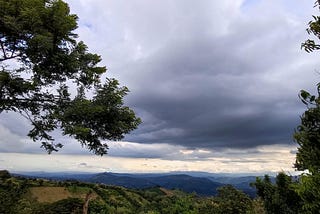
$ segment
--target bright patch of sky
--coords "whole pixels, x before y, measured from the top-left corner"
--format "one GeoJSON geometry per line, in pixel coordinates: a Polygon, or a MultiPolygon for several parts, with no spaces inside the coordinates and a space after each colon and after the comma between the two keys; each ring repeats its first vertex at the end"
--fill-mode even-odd
{"type": "Polygon", "coordinates": [[[208,154],[208,151],[198,151],[188,150],[178,151],[183,155],[188,155],[193,158],[179,160],[179,158],[174,159],[152,158],[135,158],[107,156],[101,157],[90,155],[71,155],[55,154],[51,155],[39,154],[13,153],[0,153],[1,158],[0,163],[1,168],[7,169],[14,172],[31,171],[64,172],[106,172],[131,173],[154,173],[176,171],[201,171],[215,173],[254,173],[258,174],[283,172],[293,173],[292,164],[294,160],[294,155],[291,151],[295,147],[287,147],[279,145],[277,146],[269,146],[258,148],[258,152],[247,152],[238,150],[218,151],[219,155],[212,154],[206,158],[198,158],[192,157],[192,153],[203,153],[208,154]]]}

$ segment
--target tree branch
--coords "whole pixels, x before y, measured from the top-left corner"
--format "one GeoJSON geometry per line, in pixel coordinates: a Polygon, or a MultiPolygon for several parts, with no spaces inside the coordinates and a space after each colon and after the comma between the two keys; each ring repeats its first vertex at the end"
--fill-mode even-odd
{"type": "Polygon", "coordinates": [[[16,39],[14,40],[13,49],[11,53],[11,56],[9,57],[13,57],[16,50],[17,40],[16,39]]]}
{"type": "MultiPolygon", "coordinates": [[[[16,48],[13,49],[10,56],[7,55],[7,52],[5,47],[2,41],[0,39],[0,43],[1,49],[3,53],[3,58],[0,58],[0,62],[11,59],[13,59],[20,56],[22,54],[15,54],[16,50],[16,48]]],[[[14,43],[14,48],[16,45],[16,40],[14,43]]]]}
{"type": "MultiPolygon", "coordinates": [[[[14,98],[12,99],[8,98],[6,99],[0,99],[0,102],[8,102],[6,103],[11,102],[39,102],[39,105],[45,105],[45,102],[53,103],[54,104],[61,99],[57,98],[49,99],[40,99],[24,98],[14,98]]],[[[68,101],[68,99],[64,99],[64,101],[68,101]]]]}
{"type": "MultiPolygon", "coordinates": [[[[0,45],[3,53],[4,59],[8,58],[7,57],[6,51],[4,47],[3,43],[0,39],[0,45]]],[[[3,60],[1,60],[0,58],[0,61],[5,61],[3,60]]]]}
{"type": "Polygon", "coordinates": [[[12,59],[16,58],[20,56],[20,54],[14,55],[9,56],[11,57],[7,57],[4,53],[4,58],[0,58],[0,62],[10,59],[12,59]]]}

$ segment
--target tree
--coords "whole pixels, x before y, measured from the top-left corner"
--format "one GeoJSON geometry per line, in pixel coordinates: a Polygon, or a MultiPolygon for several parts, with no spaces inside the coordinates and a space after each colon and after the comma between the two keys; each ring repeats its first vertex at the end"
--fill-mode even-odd
{"type": "Polygon", "coordinates": [[[64,145],[55,142],[51,132],[55,130],[61,130],[62,134],[73,137],[89,150],[99,155],[107,154],[108,145],[101,140],[121,140],[125,134],[135,129],[141,122],[130,108],[123,106],[123,98],[128,92],[127,87],[120,87],[118,81],[114,79],[101,80],[101,75],[106,72],[106,68],[98,65],[101,60],[100,55],[89,53],[86,45],[81,41],[77,42],[77,34],[73,33],[77,26],[77,15],[70,14],[69,5],[61,0],[0,0],[0,113],[9,111],[19,113],[31,122],[32,128],[28,135],[32,140],[41,142],[43,148],[49,152],[56,151],[64,145]],[[74,95],[70,92],[74,87],[77,91],[74,95]]]}
{"type": "Polygon", "coordinates": [[[10,176],[10,174],[6,171],[1,171],[3,172],[5,176],[0,177],[0,213],[19,213],[15,210],[18,208],[20,201],[27,190],[26,186],[23,181],[22,181],[10,176]]]}
{"type": "Polygon", "coordinates": [[[301,124],[298,126],[294,136],[295,141],[299,144],[298,151],[296,155],[295,169],[305,171],[300,177],[299,184],[296,189],[297,192],[302,199],[304,203],[302,208],[308,213],[317,213],[320,209],[320,85],[319,83],[317,89],[319,94],[316,96],[302,90],[300,96],[302,101],[307,107],[307,109],[301,117],[301,124]]]}
{"type": "MultiPolygon", "coordinates": [[[[308,27],[306,30],[309,35],[311,34],[317,38],[320,39],[320,16],[313,16],[313,20],[308,23],[308,27]]],[[[318,50],[320,49],[320,45],[315,42],[314,40],[310,39],[309,39],[302,43],[301,47],[307,52],[309,53],[315,51],[313,50],[318,50]]],[[[320,10],[320,0],[318,0],[314,3],[314,7],[319,7],[320,10]]]]}
{"type": "MultiPolygon", "coordinates": [[[[301,89],[300,96],[301,101],[306,105],[307,109],[301,117],[301,123],[297,128],[294,135],[294,139],[299,145],[297,154],[296,155],[296,160],[295,167],[297,170],[306,171],[300,176],[299,183],[296,187],[297,192],[303,201],[303,208],[306,213],[318,213],[320,208],[320,83],[317,84],[317,95],[312,95],[308,92],[301,89]]],[[[314,38],[320,39],[320,16],[313,16],[313,20],[309,22],[307,32],[316,37],[314,38]]],[[[320,45],[313,40],[309,39],[301,45],[307,52],[312,52],[320,49],[320,45]]],[[[315,2],[315,7],[320,7],[320,2],[319,0],[315,2]]]]}
{"type": "Polygon", "coordinates": [[[308,170],[309,173],[313,174],[320,173],[320,96],[320,85],[319,83],[317,88],[318,92],[318,96],[313,95],[303,90],[301,91],[300,96],[302,101],[307,107],[307,109],[301,117],[301,123],[298,127],[294,135],[295,140],[299,145],[298,151],[296,155],[296,159],[295,168],[299,170],[308,170]]]}
{"type": "Polygon", "coordinates": [[[257,189],[257,194],[263,201],[265,209],[268,214],[289,214],[300,213],[302,205],[301,203],[301,199],[298,194],[294,191],[294,187],[295,183],[290,176],[287,175],[283,172],[281,172],[276,176],[276,180],[275,184],[272,183],[270,177],[267,175],[262,179],[259,177],[256,178],[256,182],[250,184],[257,189]]]}
{"type": "Polygon", "coordinates": [[[252,206],[252,200],[246,194],[239,190],[238,190],[231,185],[228,185],[218,188],[218,194],[216,198],[218,203],[217,212],[216,210],[217,213],[232,214],[241,214],[250,213],[253,207],[252,206]]]}

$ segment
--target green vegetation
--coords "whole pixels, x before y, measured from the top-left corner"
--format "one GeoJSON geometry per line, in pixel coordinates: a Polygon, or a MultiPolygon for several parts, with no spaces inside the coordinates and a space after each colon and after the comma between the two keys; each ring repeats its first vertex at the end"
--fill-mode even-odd
{"type": "Polygon", "coordinates": [[[88,213],[93,214],[103,213],[114,214],[127,213],[142,214],[147,213],[152,214],[159,214],[163,213],[170,214],[204,214],[208,213],[217,214],[229,214],[254,213],[261,214],[264,208],[262,204],[257,203],[242,192],[230,186],[226,186],[219,189],[219,194],[215,197],[200,197],[194,194],[188,194],[178,190],[169,190],[159,187],[140,190],[135,190],[114,186],[107,186],[102,184],[84,183],[76,181],[51,181],[40,179],[28,179],[20,177],[11,177],[7,171],[0,171],[0,213],[22,214],[41,213],[57,214],[66,213],[82,213],[83,206],[88,192],[91,196],[89,202],[88,213]]]}
{"type": "MultiPolygon", "coordinates": [[[[274,185],[267,174],[263,179],[257,178],[255,183],[251,184],[257,188],[257,194],[264,205],[266,213],[273,214],[307,213],[308,214],[319,213],[320,207],[320,82],[317,85],[317,95],[312,95],[308,92],[302,89],[299,96],[302,102],[306,105],[307,109],[300,118],[301,118],[301,123],[297,128],[293,136],[295,141],[299,146],[294,167],[298,170],[304,172],[298,179],[297,181],[292,181],[291,177],[283,173],[279,173],[276,178],[276,182],[274,185]]],[[[308,23],[307,32],[320,40],[320,16],[313,16],[313,20],[308,23]]],[[[309,39],[302,44],[302,48],[309,53],[320,49],[320,45],[313,40],[309,39]]],[[[315,1],[315,7],[320,7],[320,1],[315,1]]]]}
{"type": "Polygon", "coordinates": [[[124,135],[137,127],[141,121],[130,108],[123,106],[123,98],[128,92],[127,87],[119,87],[118,81],[114,79],[101,80],[101,75],[106,72],[106,67],[97,66],[101,60],[100,55],[89,53],[85,44],[81,41],[76,40],[77,36],[74,32],[77,28],[77,15],[70,14],[69,5],[61,0],[0,0],[0,114],[4,111],[11,111],[19,113],[31,122],[32,128],[28,135],[33,141],[39,141],[48,152],[56,151],[64,145],[55,141],[50,132],[61,129],[62,134],[73,137],[89,150],[98,155],[107,154],[108,145],[100,140],[121,140],[124,135]],[[70,86],[78,92],[71,96],[70,86]],[[93,96],[86,98],[88,94],[93,96]]]}
{"type": "Polygon", "coordinates": [[[253,202],[252,201],[247,195],[231,186],[232,185],[228,185],[218,189],[218,195],[216,199],[216,201],[218,205],[217,207],[219,208],[219,213],[230,213],[245,214],[249,212],[247,211],[252,211],[253,202]]]}
{"type": "Polygon", "coordinates": [[[312,96],[307,92],[302,90],[301,94],[301,98],[303,102],[307,105],[308,109],[304,113],[301,118],[301,125],[299,125],[294,136],[294,138],[299,145],[298,152],[296,156],[296,162],[295,167],[299,170],[306,170],[304,174],[301,176],[299,184],[296,186],[296,190],[302,199],[304,203],[303,207],[305,211],[311,213],[317,213],[320,209],[320,96],[319,98],[320,90],[320,84],[318,84],[318,97],[312,96]]]}
{"type": "Polygon", "coordinates": [[[297,182],[293,181],[291,177],[282,172],[277,175],[275,183],[272,183],[269,176],[267,175],[262,179],[258,177],[255,182],[251,184],[257,189],[257,195],[262,199],[265,209],[266,213],[271,214],[289,214],[302,213],[302,201],[299,195],[295,191],[295,185],[297,185],[297,182]]]}
{"type": "MultiPolygon", "coordinates": [[[[301,117],[301,123],[298,127],[294,135],[294,139],[299,145],[297,154],[296,155],[296,160],[295,167],[297,170],[304,171],[299,180],[299,182],[296,186],[296,191],[303,201],[303,213],[318,213],[320,209],[320,82],[317,85],[317,95],[312,95],[308,92],[304,90],[301,90],[300,97],[301,101],[306,105],[307,109],[301,117]]],[[[307,32],[319,40],[320,40],[320,16],[313,16],[313,20],[308,23],[307,32]]],[[[312,52],[320,49],[319,42],[309,39],[303,43],[302,46],[307,52],[312,52]]],[[[315,7],[320,8],[320,1],[315,1],[315,7]]]]}

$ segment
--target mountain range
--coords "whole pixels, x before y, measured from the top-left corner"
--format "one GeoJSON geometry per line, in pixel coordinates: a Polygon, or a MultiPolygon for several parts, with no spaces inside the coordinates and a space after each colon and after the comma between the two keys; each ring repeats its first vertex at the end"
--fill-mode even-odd
{"type": "Polygon", "coordinates": [[[166,188],[167,189],[178,189],[189,193],[193,192],[201,196],[213,196],[217,194],[217,190],[218,188],[228,184],[232,185],[252,197],[256,196],[256,190],[249,184],[255,181],[257,176],[250,175],[246,176],[242,176],[223,174],[216,174],[201,172],[182,172],[160,173],[155,174],[151,173],[142,174],[116,173],[107,172],[101,173],[70,173],[62,172],[58,173],[36,172],[24,172],[16,174],[17,175],[26,177],[43,178],[53,180],[74,180],[83,182],[96,183],[117,186],[121,186],[134,189],[143,189],[157,186],[166,188]]]}

